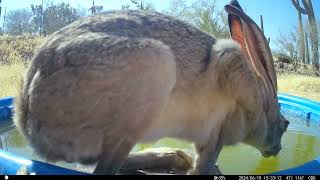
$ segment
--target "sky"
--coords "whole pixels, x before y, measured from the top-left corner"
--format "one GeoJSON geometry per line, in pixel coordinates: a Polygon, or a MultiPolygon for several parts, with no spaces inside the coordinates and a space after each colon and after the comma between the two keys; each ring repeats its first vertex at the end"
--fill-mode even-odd
{"type": "MultiPolygon", "coordinates": [[[[263,15],[264,21],[264,27],[266,36],[271,38],[271,43],[270,45],[272,49],[277,49],[276,40],[280,32],[285,33],[289,31],[292,27],[297,25],[298,18],[296,9],[292,6],[291,0],[238,0],[240,4],[249,16],[258,24],[260,24],[260,15],[263,15]]],[[[41,0],[2,0],[2,7],[7,9],[7,11],[23,8],[30,8],[30,4],[41,4],[41,0]]],[[[130,4],[130,0],[95,0],[95,5],[102,5],[104,10],[120,9],[122,4],[130,4]]],[[[91,7],[92,3],[92,0],[51,0],[49,1],[54,3],[63,2],[69,2],[73,7],[78,8],[80,7],[85,8],[91,7]]],[[[168,8],[171,0],[147,0],[147,2],[151,2],[158,11],[168,8]]],[[[317,17],[318,23],[320,20],[320,0],[312,0],[314,8],[317,17]]],[[[218,9],[223,9],[224,5],[228,4],[231,0],[216,0],[218,9]]],[[[195,0],[186,0],[191,2],[195,0]]],[[[304,21],[307,22],[306,16],[304,21]]],[[[48,0],[44,0],[44,2],[48,1],[48,0]]]]}

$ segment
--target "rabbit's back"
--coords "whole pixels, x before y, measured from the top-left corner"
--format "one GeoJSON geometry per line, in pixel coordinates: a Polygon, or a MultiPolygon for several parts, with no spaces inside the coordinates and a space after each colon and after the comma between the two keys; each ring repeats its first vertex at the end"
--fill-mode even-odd
{"type": "Polygon", "coordinates": [[[177,19],[160,13],[152,12],[147,12],[131,10],[124,11],[109,11],[92,16],[83,18],[56,32],[46,43],[45,47],[59,46],[63,43],[74,42],[82,38],[90,39],[95,38],[104,38],[108,40],[108,42],[102,45],[111,47],[118,46],[117,42],[125,40],[146,39],[151,39],[159,41],[168,46],[173,53],[177,65],[178,71],[185,75],[189,79],[193,76],[206,70],[210,60],[212,45],[216,43],[215,38],[208,34],[192,26],[192,25],[177,19]]]}

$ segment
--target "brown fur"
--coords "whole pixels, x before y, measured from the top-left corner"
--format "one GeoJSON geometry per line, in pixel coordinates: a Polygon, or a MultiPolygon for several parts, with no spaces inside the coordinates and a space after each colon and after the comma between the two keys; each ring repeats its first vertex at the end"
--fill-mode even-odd
{"type": "Polygon", "coordinates": [[[283,131],[274,132],[270,123],[279,117],[279,107],[275,104],[270,104],[274,109],[273,113],[267,112],[263,96],[264,86],[251,65],[246,59],[239,45],[231,40],[217,40],[187,24],[173,18],[157,13],[150,13],[135,11],[112,11],[82,19],[51,35],[35,56],[27,72],[20,96],[16,99],[15,112],[15,123],[26,137],[38,153],[49,160],[64,160],[69,162],[98,163],[94,173],[101,174],[113,174],[117,172],[134,145],[139,142],[154,141],[164,137],[174,137],[194,142],[197,155],[194,168],[189,174],[215,174],[219,172],[215,164],[222,146],[243,142],[251,143],[262,151],[271,151],[270,147],[280,142],[283,131]]]}

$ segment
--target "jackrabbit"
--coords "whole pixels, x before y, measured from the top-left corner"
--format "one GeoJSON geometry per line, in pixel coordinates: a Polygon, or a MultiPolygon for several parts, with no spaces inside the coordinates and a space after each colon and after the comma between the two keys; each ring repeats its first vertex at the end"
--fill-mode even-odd
{"type": "Polygon", "coordinates": [[[277,155],[281,148],[281,138],[289,123],[280,113],[277,96],[277,86],[271,51],[261,30],[241,9],[236,0],[225,7],[229,15],[229,21],[232,38],[219,40],[195,28],[189,24],[160,13],[129,10],[105,12],[81,19],[65,27],[51,35],[37,52],[28,69],[20,95],[15,102],[15,122],[22,133],[39,154],[50,161],[63,160],[69,162],[78,162],[86,164],[97,163],[94,174],[116,174],[135,144],[142,142],[151,142],[164,137],[171,137],[186,140],[194,143],[197,156],[190,174],[216,174],[220,172],[215,165],[222,146],[243,142],[256,147],[265,156],[277,155]]]}

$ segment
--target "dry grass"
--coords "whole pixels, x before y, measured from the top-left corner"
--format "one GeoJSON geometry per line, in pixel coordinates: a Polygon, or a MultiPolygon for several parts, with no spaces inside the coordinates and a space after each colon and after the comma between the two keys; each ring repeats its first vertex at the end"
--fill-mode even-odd
{"type": "Polygon", "coordinates": [[[26,64],[31,60],[36,50],[45,39],[43,37],[23,36],[0,36],[0,97],[13,96],[17,94],[24,72],[26,68],[26,64]]]}
{"type": "Polygon", "coordinates": [[[26,62],[31,60],[35,52],[35,51],[45,39],[45,38],[41,37],[25,36],[0,36],[0,64],[10,64],[15,63],[26,62]]]}
{"type": "Polygon", "coordinates": [[[1,65],[0,68],[0,97],[12,96],[16,96],[20,86],[23,75],[23,73],[25,70],[26,69],[24,64],[21,61],[20,63],[16,63],[8,65],[1,65]]]}
{"type": "Polygon", "coordinates": [[[282,75],[278,75],[278,90],[279,92],[299,96],[318,101],[320,102],[320,77],[311,76],[307,76],[294,74],[280,74],[282,75]]]}

